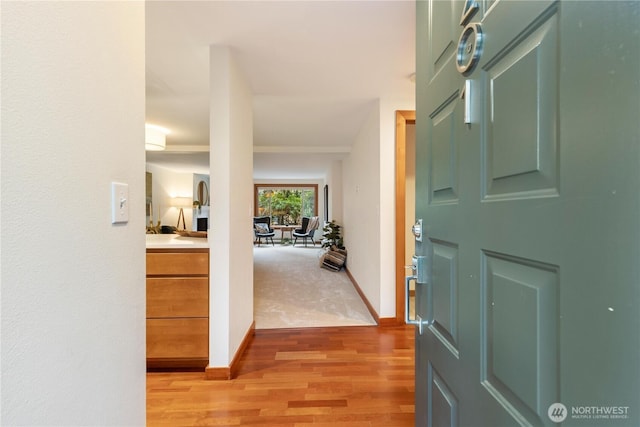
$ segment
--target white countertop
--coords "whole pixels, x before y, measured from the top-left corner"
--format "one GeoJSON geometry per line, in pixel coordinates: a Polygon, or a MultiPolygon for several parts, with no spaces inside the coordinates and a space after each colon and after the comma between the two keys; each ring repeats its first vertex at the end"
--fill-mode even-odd
{"type": "Polygon", "coordinates": [[[146,234],[146,249],[162,249],[166,248],[170,249],[183,248],[189,248],[193,249],[198,248],[209,248],[208,238],[189,237],[184,237],[177,234],[146,234]]]}

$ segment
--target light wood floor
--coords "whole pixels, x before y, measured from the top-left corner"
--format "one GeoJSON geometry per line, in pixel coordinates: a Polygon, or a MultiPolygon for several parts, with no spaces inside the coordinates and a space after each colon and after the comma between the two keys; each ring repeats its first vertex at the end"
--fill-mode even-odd
{"type": "Polygon", "coordinates": [[[230,381],[205,381],[202,373],[147,373],[147,426],[189,426],[222,425],[315,426],[414,426],[414,329],[410,327],[342,327],[279,330],[257,330],[255,337],[242,359],[237,378],[230,381]]]}

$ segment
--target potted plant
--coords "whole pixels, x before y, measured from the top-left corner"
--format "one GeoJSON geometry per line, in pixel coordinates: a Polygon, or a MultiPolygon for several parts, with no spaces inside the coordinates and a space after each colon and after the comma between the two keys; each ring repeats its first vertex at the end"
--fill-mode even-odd
{"type": "Polygon", "coordinates": [[[336,223],[334,219],[324,225],[323,230],[323,234],[322,247],[326,248],[330,248],[334,246],[339,249],[345,249],[343,242],[343,238],[341,235],[341,226],[336,223]]]}
{"type": "Polygon", "coordinates": [[[320,266],[331,271],[338,271],[346,264],[347,252],[343,243],[343,238],[341,235],[341,227],[333,220],[323,226],[323,234],[322,247],[326,249],[325,253],[320,257],[320,266]]]}

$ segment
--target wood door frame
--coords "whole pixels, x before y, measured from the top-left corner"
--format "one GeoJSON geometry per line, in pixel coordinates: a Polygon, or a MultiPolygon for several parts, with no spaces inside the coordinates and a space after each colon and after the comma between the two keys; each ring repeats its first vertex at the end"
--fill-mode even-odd
{"type": "Polygon", "coordinates": [[[396,164],[395,187],[395,208],[396,226],[395,230],[396,240],[395,274],[396,280],[396,322],[403,325],[405,316],[405,260],[406,252],[405,248],[406,242],[405,236],[407,224],[405,220],[406,216],[406,129],[408,124],[415,124],[416,118],[415,110],[396,110],[395,162],[396,164]]]}

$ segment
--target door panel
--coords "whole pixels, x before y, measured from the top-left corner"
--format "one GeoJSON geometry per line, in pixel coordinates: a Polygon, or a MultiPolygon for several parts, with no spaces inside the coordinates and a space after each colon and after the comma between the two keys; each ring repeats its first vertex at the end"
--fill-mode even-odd
{"type": "Polygon", "coordinates": [[[432,279],[433,287],[432,292],[433,332],[452,353],[457,358],[459,352],[457,347],[458,333],[458,314],[457,255],[458,249],[456,245],[432,240],[431,242],[433,250],[432,257],[432,279]]]}
{"type": "Polygon", "coordinates": [[[456,106],[458,106],[458,97],[456,91],[431,115],[432,133],[430,148],[431,169],[432,173],[431,186],[432,201],[438,203],[449,203],[457,201],[457,181],[458,169],[456,136],[455,132],[456,124],[460,119],[459,110],[456,115],[456,106]]]}
{"type": "Polygon", "coordinates": [[[454,53],[458,35],[456,27],[457,16],[455,12],[456,8],[455,2],[451,1],[439,1],[432,4],[434,11],[434,16],[438,16],[438,19],[432,21],[430,26],[431,30],[429,39],[431,43],[431,49],[434,53],[433,57],[431,72],[432,77],[448,63],[454,53]]]}
{"type": "MultiPolygon", "coordinates": [[[[557,195],[557,139],[558,105],[557,91],[558,61],[558,41],[557,34],[558,16],[554,7],[546,13],[531,26],[527,35],[518,37],[511,45],[497,49],[488,49],[484,53],[488,59],[483,68],[485,90],[487,101],[483,124],[486,131],[483,146],[485,163],[483,172],[484,196],[487,200],[538,196],[545,197],[557,195]],[[494,58],[488,56],[495,52],[494,58]],[[517,108],[513,107],[517,99],[517,108]]],[[[498,40],[494,38],[491,45],[496,45],[498,40]]]]}
{"type": "Polygon", "coordinates": [[[556,426],[640,426],[640,315],[640,219],[640,80],[640,2],[478,1],[478,11],[464,22],[476,24],[482,33],[479,62],[462,75],[455,63],[467,53],[466,46],[458,47],[463,10],[476,1],[417,1],[416,160],[416,218],[423,218],[425,239],[415,244],[415,254],[427,257],[427,283],[416,285],[416,314],[425,320],[422,332],[416,331],[416,426],[556,426]],[[577,417],[577,413],[584,407],[621,408],[617,418],[577,417]],[[566,406],[565,412],[553,419],[548,412],[558,402],[566,406]],[[465,123],[465,111],[469,111],[470,124],[465,123]]]}
{"type": "Polygon", "coordinates": [[[539,414],[544,414],[552,402],[544,400],[543,396],[554,396],[558,392],[556,383],[559,355],[557,347],[558,312],[557,307],[558,283],[558,267],[486,251],[483,254],[482,301],[482,339],[481,346],[483,350],[482,365],[482,382],[489,392],[510,411],[525,415],[526,419],[535,420],[539,414]]]}
{"type": "Polygon", "coordinates": [[[458,425],[457,418],[458,404],[457,399],[453,394],[442,378],[435,371],[431,365],[429,365],[429,374],[430,394],[432,397],[429,413],[429,424],[436,426],[449,426],[454,427],[458,425]]]}

